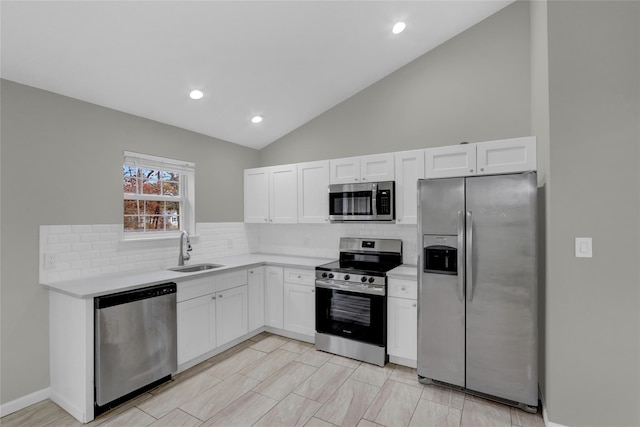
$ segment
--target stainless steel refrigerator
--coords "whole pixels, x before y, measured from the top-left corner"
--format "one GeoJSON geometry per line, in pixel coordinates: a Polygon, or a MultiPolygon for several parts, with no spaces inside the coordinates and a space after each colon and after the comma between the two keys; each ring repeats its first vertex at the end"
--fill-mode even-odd
{"type": "Polygon", "coordinates": [[[418,180],[419,213],[418,241],[423,243],[419,262],[418,361],[416,370],[422,383],[438,382],[455,386],[529,410],[538,405],[537,317],[536,172],[518,174],[418,180]]]}

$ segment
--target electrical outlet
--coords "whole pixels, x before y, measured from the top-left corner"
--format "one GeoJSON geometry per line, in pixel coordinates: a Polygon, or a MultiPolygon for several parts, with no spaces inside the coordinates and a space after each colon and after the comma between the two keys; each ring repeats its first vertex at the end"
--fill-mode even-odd
{"type": "Polygon", "coordinates": [[[55,269],[57,265],[57,255],[55,254],[47,253],[49,254],[45,254],[45,268],[48,270],[55,269]]]}

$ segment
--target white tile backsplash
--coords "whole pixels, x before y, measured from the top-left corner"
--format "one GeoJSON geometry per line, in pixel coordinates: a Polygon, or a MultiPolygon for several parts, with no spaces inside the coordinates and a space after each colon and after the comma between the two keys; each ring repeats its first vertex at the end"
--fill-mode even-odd
{"type": "MultiPolygon", "coordinates": [[[[228,223],[196,223],[196,235],[191,238],[193,249],[189,263],[208,262],[216,258],[260,252],[265,253],[326,258],[337,258],[339,254],[338,246],[340,237],[400,238],[403,242],[403,259],[405,264],[416,264],[417,256],[416,225],[378,224],[249,224],[232,222],[228,223]]],[[[99,224],[95,225],[44,225],[40,227],[40,283],[47,283],[92,277],[111,273],[169,268],[176,265],[179,251],[177,239],[145,241],[121,241],[122,224],[99,224]],[[54,255],[56,260],[55,268],[46,268],[45,255],[54,255]]]]}

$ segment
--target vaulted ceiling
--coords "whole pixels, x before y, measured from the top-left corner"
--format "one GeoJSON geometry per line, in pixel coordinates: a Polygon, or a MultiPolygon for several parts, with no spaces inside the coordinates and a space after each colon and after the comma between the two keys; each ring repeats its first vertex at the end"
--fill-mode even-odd
{"type": "Polygon", "coordinates": [[[1,1],[1,74],[3,78],[172,125],[252,148],[262,148],[387,75],[506,6],[513,0],[444,1],[1,1]],[[406,22],[405,32],[394,35],[390,29],[399,21],[406,22]],[[190,99],[189,94],[195,88],[205,94],[201,100],[190,99]],[[262,116],[262,122],[255,124],[250,121],[256,115],[262,116]]]}

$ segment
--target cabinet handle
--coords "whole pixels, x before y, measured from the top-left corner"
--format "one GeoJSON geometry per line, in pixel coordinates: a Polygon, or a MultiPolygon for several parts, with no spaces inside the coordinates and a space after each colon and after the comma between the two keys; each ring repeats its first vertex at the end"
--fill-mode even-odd
{"type": "Polygon", "coordinates": [[[358,181],[360,180],[357,178],[355,178],[356,183],[358,181]]]}
{"type": "Polygon", "coordinates": [[[472,169],[470,169],[470,172],[474,172],[474,170],[472,169]]]}
{"type": "Polygon", "coordinates": [[[269,220],[266,218],[264,218],[264,221],[266,222],[269,220]]]}
{"type": "Polygon", "coordinates": [[[399,218],[398,217],[397,222],[401,222],[401,219],[399,218]]]}
{"type": "Polygon", "coordinates": [[[401,287],[401,291],[405,291],[407,289],[405,287],[401,287]]]}
{"type": "Polygon", "coordinates": [[[224,296],[222,295],[218,295],[219,298],[222,298],[224,296]]]}
{"type": "Polygon", "coordinates": [[[417,303],[413,303],[412,306],[413,307],[417,307],[417,303]]]}
{"type": "Polygon", "coordinates": [[[314,293],[315,291],[315,289],[312,289],[311,292],[314,293]]]}
{"type": "Polygon", "coordinates": [[[301,276],[299,275],[296,277],[299,279],[301,279],[301,276]]]}
{"type": "Polygon", "coordinates": [[[484,168],[479,169],[482,171],[484,171],[484,168]]]}
{"type": "Polygon", "coordinates": [[[212,300],[215,300],[216,298],[216,296],[212,296],[212,300]]]}
{"type": "Polygon", "coordinates": [[[273,222],[273,220],[271,219],[269,219],[269,222],[273,222]]]}
{"type": "Polygon", "coordinates": [[[366,178],[362,178],[362,181],[366,181],[366,178]]]}
{"type": "Polygon", "coordinates": [[[250,274],[254,274],[254,271],[252,270],[249,271],[250,274]]]}

